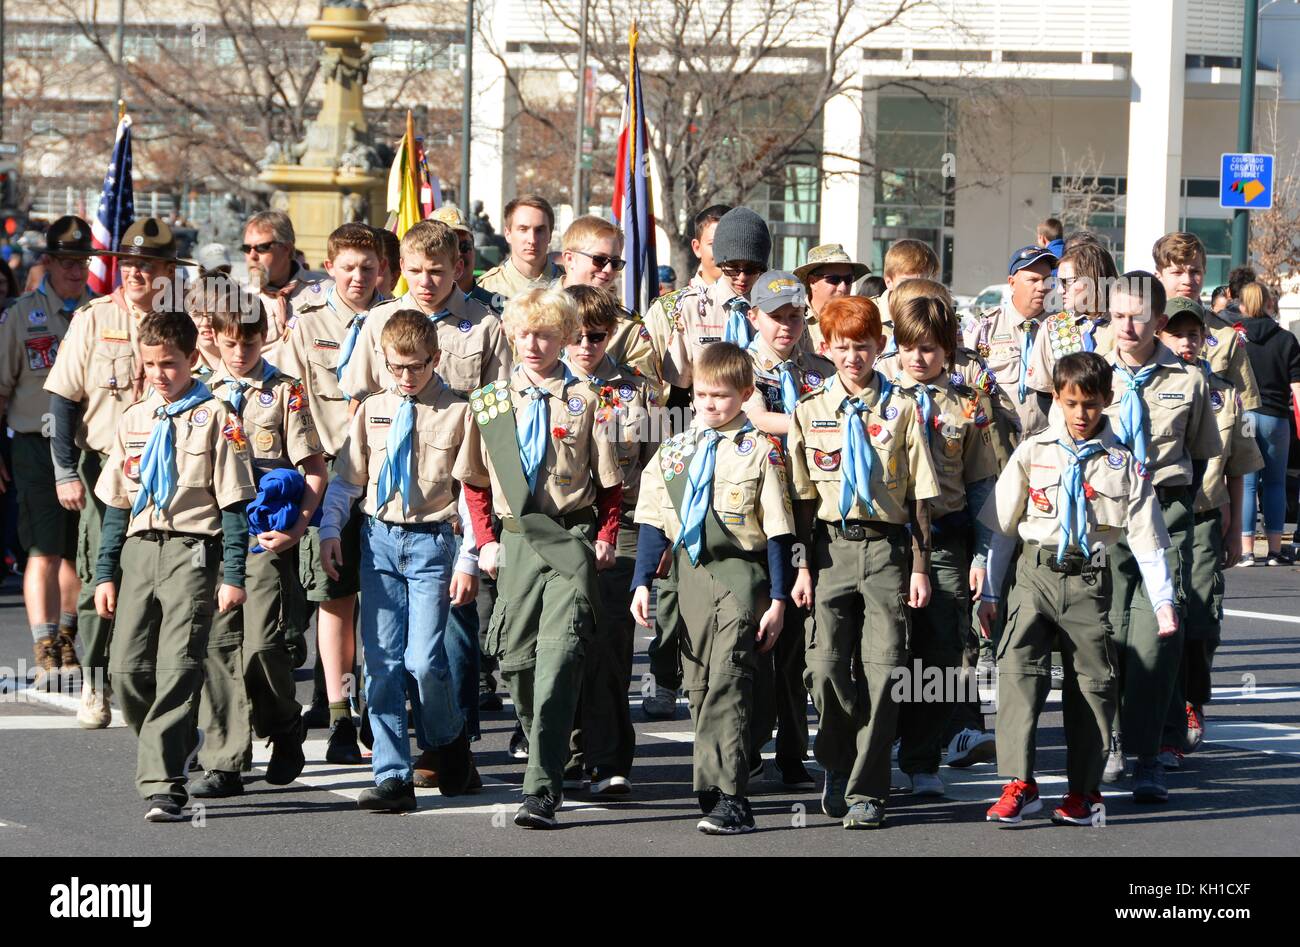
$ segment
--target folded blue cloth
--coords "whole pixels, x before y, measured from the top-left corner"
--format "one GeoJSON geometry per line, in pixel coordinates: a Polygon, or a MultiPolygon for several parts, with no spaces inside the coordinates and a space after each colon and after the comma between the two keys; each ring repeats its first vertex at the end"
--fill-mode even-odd
{"type": "MultiPolygon", "coordinates": [[[[270,531],[286,532],[298,519],[305,487],[305,478],[298,470],[289,468],[270,470],[262,476],[259,483],[259,491],[247,509],[250,536],[270,531]]],[[[321,512],[318,507],[310,525],[319,525],[321,512]]],[[[257,553],[264,551],[260,545],[255,545],[250,552],[257,553]]]]}

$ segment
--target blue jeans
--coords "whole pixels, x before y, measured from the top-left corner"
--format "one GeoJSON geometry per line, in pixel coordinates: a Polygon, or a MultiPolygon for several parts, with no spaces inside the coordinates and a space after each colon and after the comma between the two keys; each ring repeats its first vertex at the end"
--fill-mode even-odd
{"type": "Polygon", "coordinates": [[[365,653],[367,709],[374,738],[372,767],[376,784],[392,776],[410,783],[412,772],[406,710],[407,683],[418,697],[419,727],[436,748],[456,741],[465,724],[456,702],[444,637],[450,609],[449,588],[455,554],[455,541],[450,524],[419,532],[369,518],[362,528],[360,631],[365,653]]]}
{"type": "MultiPolygon", "coordinates": [[[[478,701],[480,662],[479,623],[476,601],[471,600],[468,604],[451,608],[445,636],[445,648],[451,672],[451,680],[456,702],[465,721],[469,740],[476,743],[481,737],[480,715],[478,701]]],[[[435,749],[427,740],[417,713],[414,727],[417,744],[422,750],[435,749]]],[[[419,698],[412,687],[409,695],[414,709],[419,698]]],[[[461,546],[461,537],[455,537],[455,549],[458,556],[461,546]]]]}
{"type": "Polygon", "coordinates": [[[1266,533],[1281,533],[1284,529],[1286,510],[1286,471],[1290,444],[1288,419],[1275,417],[1252,411],[1246,413],[1246,417],[1253,419],[1255,426],[1255,437],[1266,464],[1261,471],[1244,475],[1243,481],[1243,535],[1254,535],[1257,496],[1262,510],[1266,533]]]}

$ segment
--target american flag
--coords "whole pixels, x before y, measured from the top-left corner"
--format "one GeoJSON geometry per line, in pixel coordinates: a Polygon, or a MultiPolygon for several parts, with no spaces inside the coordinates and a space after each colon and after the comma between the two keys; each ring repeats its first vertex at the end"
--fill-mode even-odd
{"type": "MultiPolygon", "coordinates": [[[[122,236],[134,219],[132,172],[131,117],[123,115],[119,121],[111,161],[105,176],[102,195],[91,225],[94,248],[113,251],[117,250],[122,236]]],[[[106,295],[112,292],[121,281],[116,257],[97,256],[91,258],[88,285],[92,295],[106,295]]]]}
{"type": "Polygon", "coordinates": [[[623,303],[634,312],[645,313],[658,294],[658,269],[656,249],[655,223],[652,208],[652,189],[648,164],[648,140],[636,48],[639,35],[634,22],[629,33],[630,72],[627,95],[623,111],[616,163],[613,213],[624,229],[627,265],[624,271],[623,303]]]}

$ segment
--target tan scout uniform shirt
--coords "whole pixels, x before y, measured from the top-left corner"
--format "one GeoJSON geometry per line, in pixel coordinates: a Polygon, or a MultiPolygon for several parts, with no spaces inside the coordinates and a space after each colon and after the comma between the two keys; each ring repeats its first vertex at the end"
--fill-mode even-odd
{"type": "Polygon", "coordinates": [[[1022,431],[1039,431],[1047,424],[1037,406],[1037,400],[1028,392],[1023,403],[1019,402],[1018,387],[1022,372],[1027,367],[1021,365],[1021,338],[1026,325],[1030,324],[1029,332],[1037,331],[1041,320],[1023,317],[1009,304],[1004,307],[996,307],[981,314],[964,326],[962,346],[975,351],[985,362],[994,375],[999,385],[1007,391],[1020,419],[1022,431]]]}
{"type": "Polygon", "coordinates": [[[1229,505],[1230,497],[1226,478],[1239,477],[1263,469],[1264,461],[1254,436],[1245,434],[1243,423],[1244,412],[1243,401],[1229,381],[1216,374],[1209,376],[1209,400],[1224,449],[1209,459],[1203,481],[1198,488],[1194,504],[1194,512],[1201,513],[1229,505]]]}
{"type": "MultiPolygon", "coordinates": [[[[1052,375],[1056,362],[1066,354],[1085,351],[1084,343],[1091,320],[1085,315],[1073,316],[1067,313],[1059,313],[1044,319],[1032,347],[1026,381],[1030,389],[1050,395],[1054,392],[1052,375]]],[[[1113,335],[1108,320],[1092,327],[1092,336],[1095,347],[1093,351],[1105,359],[1114,349],[1113,335]]]]}
{"type": "MultiPolygon", "coordinates": [[[[753,429],[743,411],[717,431],[723,436],[716,446],[712,508],[738,547],[751,554],[765,550],[768,540],[796,533],[785,460],[777,441],[753,429]]],[[[644,473],[635,515],[636,522],[658,528],[675,544],[683,526],[668,491],[666,478],[685,477],[696,450],[703,449],[704,427],[698,424],[664,442],[644,473]]]]}
{"type": "MultiPolygon", "coordinates": [[[[441,350],[437,372],[452,390],[464,396],[474,389],[508,375],[512,364],[512,356],[500,320],[484,307],[466,297],[454,286],[443,307],[450,314],[437,320],[438,343],[441,350]]],[[[382,330],[393,313],[404,309],[421,310],[410,293],[400,298],[382,303],[369,312],[340,385],[342,391],[355,398],[392,388],[396,382],[387,369],[381,342],[382,330]]]]}
{"type": "MultiPolygon", "coordinates": [[[[212,398],[171,419],[176,463],[176,486],[166,511],[161,513],[151,501],[129,521],[127,536],[153,530],[216,536],[221,534],[221,510],[254,498],[257,491],[248,443],[238,421],[223,401],[212,398]]],[[[127,408],[113,440],[105,466],[95,488],[96,496],[108,506],[130,510],[140,490],[140,461],[157,419],[154,412],[166,402],[154,391],[146,399],[127,408]]]]}
{"type": "Polygon", "coordinates": [[[289,280],[278,290],[265,288],[256,293],[259,302],[266,314],[268,329],[267,343],[263,354],[273,362],[283,340],[287,337],[289,329],[288,323],[295,313],[299,302],[305,302],[318,298],[318,292],[315,287],[316,280],[308,269],[293,260],[289,280]]]}
{"type": "Polygon", "coordinates": [[[554,281],[563,277],[563,273],[556,265],[548,261],[538,278],[529,280],[513,263],[509,257],[498,265],[487,271],[478,279],[478,286],[490,293],[499,294],[507,300],[529,289],[547,287],[554,281]]]}
{"type": "Polygon", "coordinates": [[[134,380],[138,369],[138,324],[146,313],[127,304],[119,289],[109,296],[99,297],[77,311],[60,346],[60,355],[45,382],[45,390],[86,406],[75,441],[79,447],[106,454],[113,445],[121,415],[136,400],[134,380]]]}
{"type": "MultiPolygon", "coordinates": [[[[345,339],[356,316],[343,301],[327,291],[309,296],[310,302],[304,302],[290,320],[290,331],[279,351],[278,367],[289,376],[301,379],[312,416],[326,453],[332,457],[340,453],[350,425],[348,401],[340,387],[336,371],[345,339]]],[[[357,348],[362,344],[358,334],[357,348]]]]}
{"type": "Polygon", "coordinates": [[[628,367],[633,373],[645,378],[659,395],[665,395],[662,379],[662,358],[655,346],[649,330],[641,320],[625,310],[620,315],[605,352],[616,365],[628,367]]]}
{"type": "Polygon", "coordinates": [[[415,420],[412,435],[411,508],[404,509],[400,489],[394,489],[392,496],[380,503],[378,485],[387,456],[387,439],[403,396],[394,391],[384,391],[365,399],[352,419],[348,437],[334,467],[335,475],[357,486],[366,487],[362,512],[390,523],[439,523],[451,521],[457,514],[457,481],[473,481],[469,445],[473,420],[466,400],[453,392],[435,375],[415,399],[415,420]]]}
{"type": "MultiPolygon", "coordinates": [[[[597,488],[609,488],[622,483],[617,447],[610,439],[596,436],[597,392],[588,383],[578,380],[561,362],[544,381],[543,387],[548,391],[548,426],[550,433],[546,452],[538,471],[533,497],[536,511],[552,516],[560,516],[594,506],[597,488]]],[[[504,519],[513,516],[476,423],[469,441],[468,469],[472,475],[467,481],[480,486],[483,475],[489,474],[495,514],[504,519]]],[[[520,432],[525,427],[529,397],[522,392],[532,386],[521,365],[511,372],[508,390],[520,432]]],[[[469,401],[473,414],[487,410],[486,395],[480,394],[469,401]]]]}
{"type": "MultiPolygon", "coordinates": [[[[1184,486],[1192,484],[1192,460],[1209,460],[1222,451],[1222,445],[1210,402],[1208,384],[1200,369],[1187,365],[1158,340],[1150,361],[1160,366],[1142,391],[1149,422],[1149,454],[1146,465],[1155,486],[1184,486]]],[[[1120,403],[1124,387],[1117,368],[1113,382],[1113,399],[1106,411],[1117,434],[1119,430],[1120,403]]],[[[1116,351],[1106,358],[1113,367],[1119,363],[1120,354],[1116,351]]]]}
{"type": "MultiPolygon", "coordinates": [[[[42,433],[45,416],[49,413],[50,398],[43,386],[54,365],[61,341],[67,333],[71,315],[63,310],[63,302],[44,280],[38,289],[18,297],[11,306],[0,312],[0,399],[7,399],[8,426],[18,433],[42,433]]],[[[84,289],[77,305],[82,307],[89,299],[84,289]]]]}
{"type": "MultiPolygon", "coordinates": [[[[1060,544],[1059,506],[1064,494],[1061,483],[1070,453],[1058,441],[1073,443],[1061,420],[1054,420],[1047,430],[1026,438],[1017,448],[979,517],[988,528],[1055,552],[1060,544]]],[[[1135,457],[1117,441],[1108,422],[1103,424],[1095,439],[1105,450],[1083,461],[1087,516],[1087,539],[1093,548],[1098,541],[1110,546],[1126,534],[1132,551],[1140,554],[1168,548],[1170,542],[1150,481],[1142,476],[1135,457]]]]}
{"type": "MultiPolygon", "coordinates": [[[[993,406],[989,396],[962,383],[960,374],[944,373],[928,384],[933,405],[933,419],[930,426],[929,449],[940,492],[930,503],[933,519],[967,508],[966,485],[997,477],[1000,469],[990,434],[993,406]]],[[[914,395],[920,383],[903,373],[892,381],[902,390],[914,395]]]]}
{"type": "Polygon", "coordinates": [[[761,411],[784,413],[779,367],[787,361],[794,362],[794,374],[800,397],[814,390],[836,374],[834,364],[825,358],[798,347],[786,358],[781,357],[761,336],[756,336],[747,351],[754,370],[755,392],[742,408],[748,414],[761,411]]]}
{"type": "Polygon", "coordinates": [[[658,449],[660,424],[652,419],[651,412],[658,404],[658,395],[649,380],[633,372],[629,366],[615,364],[608,354],[591,376],[575,365],[571,365],[570,370],[597,391],[597,400],[595,437],[614,440],[623,482],[622,509],[629,512],[635,509],[642,472],[658,449]]]}
{"type": "MultiPolygon", "coordinates": [[[[250,385],[244,392],[240,421],[252,452],[253,463],[259,475],[271,469],[295,468],[311,457],[323,453],[323,448],[306,399],[303,385],[297,380],[278,370],[266,381],[262,380],[266,363],[264,359],[259,361],[251,377],[242,380],[250,385]]],[[[239,383],[224,366],[208,385],[214,395],[232,406],[239,383]]]]}
{"type": "Polygon", "coordinates": [[[1238,390],[1244,411],[1254,411],[1260,408],[1260,397],[1257,383],[1250,364],[1245,344],[1232,323],[1207,310],[1205,320],[1207,332],[1201,355],[1210,362],[1211,371],[1222,376],[1238,390]]]}
{"type": "MultiPolygon", "coordinates": [[[[917,419],[916,402],[895,387],[888,397],[881,400],[881,376],[877,372],[860,396],[853,396],[868,407],[861,415],[875,459],[870,483],[874,510],[868,510],[856,496],[846,518],[852,520],[873,520],[900,525],[909,523],[908,500],[929,500],[941,495],[930,454],[917,419]]],[[[818,390],[802,398],[793,414],[788,444],[793,492],[797,499],[818,500],[817,515],[820,520],[840,524],[839,503],[847,422],[842,406],[847,396],[841,380],[836,375],[818,390]]]]}
{"type": "Polygon", "coordinates": [[[692,386],[694,361],[705,346],[722,340],[728,313],[727,304],[737,297],[725,280],[720,280],[701,292],[690,287],[662,296],[655,300],[645,318],[646,324],[656,348],[663,358],[663,380],[666,385],[687,388],[692,386]]]}

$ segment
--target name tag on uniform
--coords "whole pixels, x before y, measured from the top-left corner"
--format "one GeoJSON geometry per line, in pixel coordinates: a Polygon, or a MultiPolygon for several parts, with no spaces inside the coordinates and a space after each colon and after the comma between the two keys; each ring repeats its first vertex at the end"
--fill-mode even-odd
{"type": "Polygon", "coordinates": [[[369,423],[375,425],[387,425],[391,424],[391,418],[385,417],[376,417],[378,416],[369,418],[369,423]]]}
{"type": "Polygon", "coordinates": [[[811,424],[812,430],[834,430],[839,428],[839,421],[833,419],[825,420],[820,420],[814,419],[811,424]]]}
{"type": "Polygon", "coordinates": [[[338,350],[340,347],[339,343],[335,341],[326,339],[314,339],[313,344],[314,348],[323,349],[338,350]]]}
{"type": "Polygon", "coordinates": [[[1001,341],[1012,341],[1013,337],[1010,333],[992,334],[992,341],[996,342],[1001,341]]]}
{"type": "Polygon", "coordinates": [[[699,343],[703,345],[721,341],[721,337],[713,336],[701,336],[699,339],[699,343]]]}
{"type": "Polygon", "coordinates": [[[1178,392],[1163,392],[1158,395],[1160,400],[1174,400],[1181,401],[1186,399],[1184,393],[1178,392]]]}

